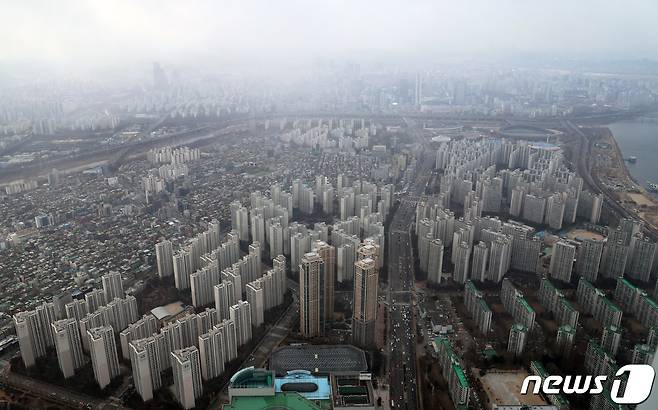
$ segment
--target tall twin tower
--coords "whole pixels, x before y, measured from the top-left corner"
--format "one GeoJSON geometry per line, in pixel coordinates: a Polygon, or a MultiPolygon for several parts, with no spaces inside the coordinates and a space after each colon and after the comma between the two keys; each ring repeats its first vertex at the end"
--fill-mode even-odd
{"type": "MultiPolygon", "coordinates": [[[[336,277],[336,248],[322,241],[315,241],[312,247],[312,251],[302,256],[299,269],[300,321],[300,332],[303,337],[310,338],[323,336],[328,323],[334,320],[334,289],[336,277]]],[[[354,344],[364,347],[369,347],[374,344],[375,326],[377,315],[377,302],[380,253],[379,246],[372,241],[366,239],[357,251],[357,259],[355,263],[352,328],[352,340],[354,344]]]]}

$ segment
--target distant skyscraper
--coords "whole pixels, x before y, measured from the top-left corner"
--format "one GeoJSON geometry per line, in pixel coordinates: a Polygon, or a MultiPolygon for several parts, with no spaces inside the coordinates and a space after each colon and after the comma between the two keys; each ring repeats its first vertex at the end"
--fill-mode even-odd
{"type": "MultiPolygon", "coordinates": [[[[66,318],[73,318],[79,321],[83,318],[89,313],[88,306],[87,297],[85,300],[81,299],[77,299],[65,305],[66,318]]],[[[99,291],[103,299],[105,299],[105,294],[102,289],[98,289],[89,293],[93,293],[99,291]]],[[[90,301],[97,302],[94,296],[90,297],[90,301]]],[[[94,312],[98,309],[96,308],[94,312]]]]}
{"type": "Polygon", "coordinates": [[[166,337],[163,333],[147,338],[138,340],[130,343],[130,356],[132,368],[133,382],[136,390],[144,402],[153,399],[153,391],[159,389],[162,383],[160,372],[162,369],[167,368],[170,361],[168,357],[163,357],[167,352],[166,343],[165,345],[166,337]]]}
{"type": "Polygon", "coordinates": [[[562,229],[562,225],[564,217],[565,209],[565,202],[562,195],[558,194],[554,194],[548,198],[545,218],[546,223],[553,229],[558,230],[562,229]]]}
{"type": "Polygon", "coordinates": [[[303,337],[310,338],[320,336],[322,331],[321,326],[321,278],[324,274],[325,265],[323,260],[315,251],[304,255],[299,266],[299,271],[300,319],[300,332],[303,337]]]}
{"type": "Polygon", "coordinates": [[[601,347],[605,349],[609,353],[613,356],[616,356],[621,342],[622,334],[622,329],[615,325],[608,325],[603,328],[601,342],[601,347]]]}
{"type": "Polygon", "coordinates": [[[127,328],[120,332],[120,338],[122,357],[128,361],[130,358],[130,349],[129,344],[130,342],[148,337],[156,333],[159,328],[159,322],[150,312],[142,316],[142,318],[135,322],[130,324],[127,328]]]}
{"type": "Polygon", "coordinates": [[[176,350],[171,352],[174,383],[174,393],[180,405],[185,409],[190,409],[195,407],[195,400],[201,397],[203,391],[202,386],[200,359],[199,352],[197,348],[193,346],[184,349],[176,350]]]}
{"type": "Polygon", "coordinates": [[[247,208],[243,206],[239,201],[235,201],[230,204],[232,230],[236,231],[240,240],[243,241],[249,241],[249,214],[247,208]]]}
{"type": "Polygon", "coordinates": [[[50,328],[50,324],[56,320],[55,315],[55,308],[53,302],[45,302],[40,305],[38,305],[35,309],[40,325],[41,329],[45,330],[43,333],[44,338],[44,342],[47,347],[51,347],[54,346],[54,336],[52,332],[48,331],[50,328]]]}
{"type": "Polygon", "coordinates": [[[52,329],[55,340],[58,362],[64,378],[68,378],[73,376],[76,370],[84,365],[84,359],[81,339],[78,324],[75,319],[63,319],[52,323],[52,329]]]}
{"type": "Polygon", "coordinates": [[[252,337],[251,311],[251,307],[249,303],[241,300],[230,308],[230,320],[235,323],[238,347],[243,345],[250,341],[252,337]]]}
{"type": "Polygon", "coordinates": [[[237,337],[236,326],[234,321],[229,319],[230,320],[225,320],[217,324],[215,327],[218,330],[222,333],[223,349],[223,353],[224,361],[227,362],[237,358],[237,337]]]}
{"type": "Polygon", "coordinates": [[[572,350],[575,340],[576,330],[572,325],[566,324],[567,325],[560,326],[557,333],[556,344],[558,350],[560,354],[568,358],[572,350]]]}
{"type": "Polygon", "coordinates": [[[42,328],[38,316],[35,311],[26,311],[15,314],[13,317],[19,344],[21,354],[24,365],[29,368],[35,364],[37,358],[44,356],[46,353],[45,332],[51,332],[50,328],[42,328]]]}
{"type": "Polygon", "coordinates": [[[599,269],[604,246],[604,242],[593,239],[585,239],[579,245],[577,253],[575,269],[576,273],[591,282],[595,282],[598,276],[599,269]]]}
{"type": "Polygon", "coordinates": [[[155,90],[162,91],[166,91],[168,88],[168,80],[166,74],[158,62],[154,62],[152,67],[153,73],[153,86],[155,90]]]}
{"type": "Polygon", "coordinates": [[[549,270],[551,277],[565,282],[570,282],[571,276],[576,250],[575,246],[565,241],[557,241],[553,246],[549,270]]]}
{"type": "Polygon", "coordinates": [[[356,259],[359,260],[368,258],[372,259],[375,263],[375,267],[379,269],[382,262],[380,252],[381,251],[379,247],[374,240],[370,239],[364,239],[363,243],[357,248],[357,252],[356,259]]]}
{"type": "Polygon", "coordinates": [[[417,73],[415,78],[414,97],[414,104],[418,110],[419,108],[420,110],[422,103],[422,78],[420,74],[421,73],[417,73]]]}
{"type": "Polygon", "coordinates": [[[122,280],[120,272],[111,272],[107,274],[102,276],[102,280],[103,290],[105,294],[105,298],[108,303],[116,298],[124,298],[125,294],[123,288],[122,280]]]}
{"type": "Polygon", "coordinates": [[[542,224],[544,220],[544,217],[547,204],[547,201],[545,197],[537,196],[530,194],[524,196],[523,203],[523,208],[522,217],[526,220],[532,222],[536,224],[542,224]]]}
{"type": "Polygon", "coordinates": [[[654,261],[656,253],[656,243],[639,234],[633,237],[632,242],[632,252],[627,263],[626,272],[630,277],[644,282],[648,282],[650,278],[651,272],[654,266],[654,261]]]}
{"type": "Polygon", "coordinates": [[[300,190],[299,205],[300,212],[311,215],[314,211],[314,196],[313,189],[309,187],[303,186],[300,190]]]}
{"type": "Polygon", "coordinates": [[[89,339],[91,360],[95,378],[100,388],[103,389],[109,384],[112,379],[120,374],[120,369],[113,329],[110,325],[87,330],[87,335],[89,339]]]}
{"type": "Polygon", "coordinates": [[[239,272],[237,272],[233,268],[229,268],[221,271],[221,282],[226,283],[231,282],[234,294],[234,299],[236,302],[242,299],[242,282],[243,284],[242,278],[239,272]]]}
{"type": "Polygon", "coordinates": [[[269,247],[271,256],[279,255],[283,253],[284,237],[284,229],[282,225],[278,222],[269,225],[268,233],[269,247]]]}
{"type": "Polygon", "coordinates": [[[156,259],[158,274],[161,278],[164,277],[170,276],[174,273],[173,270],[173,250],[171,242],[165,239],[164,241],[157,243],[155,248],[156,252],[156,259]]]}
{"type": "Polygon", "coordinates": [[[636,364],[649,364],[651,365],[654,359],[655,351],[654,347],[647,344],[636,344],[633,350],[631,363],[636,364]]]}
{"type": "Polygon", "coordinates": [[[509,335],[508,344],[508,352],[514,353],[514,356],[519,356],[523,353],[525,346],[527,336],[528,328],[521,324],[517,323],[511,326],[509,335]]]}
{"type": "Polygon", "coordinates": [[[264,323],[265,300],[265,293],[261,278],[246,284],[246,295],[247,301],[250,305],[251,309],[251,323],[253,327],[258,327],[264,323]]]}
{"type": "Polygon", "coordinates": [[[511,216],[518,217],[522,214],[521,213],[525,191],[522,189],[516,189],[516,188],[512,190],[511,199],[510,210],[509,212],[511,216]]]}
{"type": "Polygon", "coordinates": [[[321,320],[323,324],[334,319],[334,298],[336,275],[336,248],[322,241],[318,240],[313,243],[312,247],[313,252],[316,252],[322,259],[324,263],[324,271],[321,279],[321,303],[322,315],[321,320]]]}
{"type": "Polygon", "coordinates": [[[303,255],[310,250],[310,235],[299,232],[294,234],[291,234],[290,241],[291,265],[291,269],[293,272],[297,272],[303,255]]]}
{"type": "MultiPolygon", "coordinates": [[[[173,256],[173,271],[176,288],[182,290],[190,288],[190,276],[193,272],[192,254],[186,249],[182,249],[173,256]]],[[[160,262],[158,262],[158,269],[160,269],[160,262]]],[[[163,278],[163,275],[159,276],[163,278]]]]}
{"type": "Polygon", "coordinates": [[[221,282],[221,274],[217,265],[211,265],[201,269],[190,275],[190,284],[193,306],[197,307],[206,306],[214,301],[213,286],[221,282]]]}
{"type": "Polygon", "coordinates": [[[454,264],[454,270],[453,277],[456,282],[461,283],[465,283],[469,276],[469,264],[471,249],[468,243],[463,241],[461,242],[454,242],[454,246],[456,247],[455,253],[454,264]]]}
{"type": "Polygon", "coordinates": [[[354,343],[360,346],[367,347],[372,346],[374,342],[378,302],[378,270],[375,265],[375,261],[369,257],[355,262],[354,293],[353,306],[352,335],[352,339],[354,343]]]}
{"type": "Polygon", "coordinates": [[[220,327],[216,327],[199,337],[199,348],[201,371],[203,380],[209,380],[218,377],[223,373],[225,368],[224,345],[223,333],[220,327]]]}
{"type": "Polygon", "coordinates": [[[437,238],[432,240],[429,242],[428,257],[428,283],[439,284],[441,283],[441,278],[443,262],[443,254],[444,248],[443,244],[441,240],[437,238]]]}
{"type": "Polygon", "coordinates": [[[610,236],[604,246],[601,261],[601,272],[604,277],[615,278],[623,275],[625,270],[629,253],[629,246],[627,246],[623,240],[614,241],[610,236]]]}
{"type": "Polygon", "coordinates": [[[85,299],[86,305],[85,313],[81,316],[75,318],[79,320],[82,317],[88,313],[93,313],[101,307],[107,304],[106,294],[105,290],[101,289],[95,289],[85,295],[85,299]]]}
{"type": "Polygon", "coordinates": [[[65,305],[73,301],[72,296],[70,291],[63,291],[53,296],[52,301],[54,306],[55,316],[56,319],[61,319],[66,317],[65,305]]]}
{"type": "Polygon", "coordinates": [[[479,281],[484,281],[487,269],[489,253],[487,246],[484,242],[480,241],[473,249],[473,254],[471,270],[470,276],[472,280],[479,281]]]}
{"type": "Polygon", "coordinates": [[[512,239],[508,237],[498,237],[490,243],[490,249],[487,273],[487,279],[499,283],[507,272],[511,263],[512,239]]]}
{"type": "Polygon", "coordinates": [[[215,307],[218,317],[218,321],[222,321],[228,319],[230,315],[230,307],[237,303],[233,289],[233,284],[230,282],[223,282],[219,284],[214,286],[214,293],[215,307]]]}
{"type": "Polygon", "coordinates": [[[341,283],[353,280],[354,264],[356,256],[356,251],[354,245],[349,243],[345,243],[337,247],[337,281],[341,283]]]}
{"type": "Polygon", "coordinates": [[[252,214],[250,219],[251,221],[251,237],[253,242],[265,243],[265,222],[264,218],[262,214],[252,214]]]}
{"type": "Polygon", "coordinates": [[[466,282],[464,289],[464,303],[470,315],[474,318],[477,326],[481,333],[486,334],[490,331],[491,325],[492,311],[484,299],[483,293],[476,288],[474,283],[470,280],[466,282]]]}

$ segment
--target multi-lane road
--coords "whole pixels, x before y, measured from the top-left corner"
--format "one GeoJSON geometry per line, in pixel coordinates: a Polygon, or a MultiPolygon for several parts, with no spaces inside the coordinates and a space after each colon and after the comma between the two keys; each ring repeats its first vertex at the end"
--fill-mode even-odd
{"type": "Polygon", "coordinates": [[[428,142],[424,140],[420,130],[413,120],[404,118],[409,130],[419,144],[416,167],[412,181],[407,181],[403,190],[404,194],[400,199],[400,204],[394,215],[389,228],[388,247],[388,285],[387,298],[390,311],[388,354],[391,405],[395,409],[418,409],[418,393],[416,371],[416,331],[415,312],[413,305],[415,284],[414,273],[414,259],[412,245],[411,226],[414,220],[417,203],[416,199],[422,196],[428,183],[434,161],[431,156],[426,155],[428,142]]]}
{"type": "Polygon", "coordinates": [[[104,400],[89,396],[85,394],[71,391],[71,390],[61,386],[39,380],[16,373],[9,370],[9,363],[5,360],[0,360],[0,386],[5,386],[10,389],[22,392],[30,396],[39,398],[45,402],[65,408],[92,409],[124,409],[119,400],[112,397],[104,400]]]}
{"type": "Polygon", "coordinates": [[[413,260],[411,246],[411,237],[409,229],[415,213],[415,206],[413,202],[403,199],[392,220],[389,237],[389,262],[388,299],[390,310],[390,325],[388,351],[390,386],[390,396],[393,409],[417,409],[416,362],[415,358],[416,336],[412,305],[414,282],[413,260]]]}

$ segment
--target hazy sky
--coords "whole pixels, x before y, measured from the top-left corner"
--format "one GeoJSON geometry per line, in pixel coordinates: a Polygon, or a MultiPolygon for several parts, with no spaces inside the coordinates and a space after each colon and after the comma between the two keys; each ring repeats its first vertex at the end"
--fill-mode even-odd
{"type": "Polygon", "coordinates": [[[62,66],[109,66],[156,60],[172,64],[183,61],[245,61],[254,59],[349,58],[368,56],[399,58],[421,56],[437,59],[444,55],[460,56],[534,54],[543,55],[624,58],[658,58],[658,0],[372,0],[218,0],[214,1],[122,0],[0,0],[0,63],[46,63],[62,66]]]}

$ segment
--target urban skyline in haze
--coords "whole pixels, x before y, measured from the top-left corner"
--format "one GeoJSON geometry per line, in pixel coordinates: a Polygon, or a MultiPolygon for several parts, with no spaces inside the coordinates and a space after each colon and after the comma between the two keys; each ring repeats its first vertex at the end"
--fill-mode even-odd
{"type": "MultiPolygon", "coordinates": [[[[248,409],[345,410],[620,409],[620,398],[658,366],[658,0],[396,0],[208,0],[0,1],[0,399],[12,408],[243,410],[248,409]],[[545,389],[551,380],[571,380],[573,374],[602,382],[602,388],[576,394],[545,389]],[[641,371],[616,375],[630,364],[641,371]]],[[[645,407],[658,408],[657,388],[645,407]]]]}
{"type": "Polygon", "coordinates": [[[164,64],[185,67],[197,64],[208,64],[219,70],[261,62],[286,67],[304,62],[334,60],[369,61],[399,66],[409,65],[420,66],[448,61],[518,61],[524,58],[594,60],[658,59],[658,3],[652,0],[614,1],[579,1],[525,2],[512,0],[455,2],[420,0],[413,1],[371,0],[352,2],[343,0],[310,2],[297,0],[269,1],[197,1],[190,3],[167,1],[128,1],[98,2],[29,0],[22,2],[5,2],[2,6],[4,24],[0,28],[0,38],[4,39],[0,69],[36,65],[69,72],[112,69],[119,72],[136,63],[160,61],[164,64]]]}

